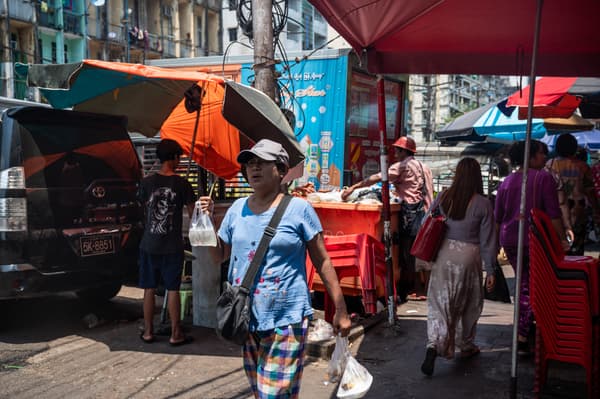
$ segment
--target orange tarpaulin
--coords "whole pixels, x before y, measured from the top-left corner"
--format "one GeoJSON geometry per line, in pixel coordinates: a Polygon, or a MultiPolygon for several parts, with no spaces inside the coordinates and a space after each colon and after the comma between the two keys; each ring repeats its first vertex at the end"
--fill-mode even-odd
{"type": "MultiPolygon", "coordinates": [[[[195,140],[193,159],[199,164],[216,175],[226,178],[233,177],[241,169],[235,159],[240,150],[240,140],[238,130],[226,121],[221,114],[224,92],[224,87],[220,85],[209,85],[204,82],[198,82],[199,87],[203,87],[204,93],[197,134],[195,140]]],[[[185,108],[183,100],[176,107],[161,127],[161,137],[176,140],[184,149],[187,155],[191,146],[196,113],[188,113],[185,108]]]]}
{"type": "Polygon", "coordinates": [[[219,76],[201,72],[176,70],[135,64],[119,63],[95,60],[85,60],[79,63],[55,65],[27,65],[28,86],[37,86],[55,109],[71,107],[75,110],[114,115],[125,115],[128,119],[128,130],[152,137],[161,132],[161,137],[175,139],[189,156],[196,113],[187,113],[183,104],[185,91],[195,84],[203,88],[204,94],[194,149],[193,160],[204,168],[223,178],[233,177],[240,169],[235,159],[240,150],[239,131],[225,120],[221,112],[224,95],[224,79],[219,76]]]}

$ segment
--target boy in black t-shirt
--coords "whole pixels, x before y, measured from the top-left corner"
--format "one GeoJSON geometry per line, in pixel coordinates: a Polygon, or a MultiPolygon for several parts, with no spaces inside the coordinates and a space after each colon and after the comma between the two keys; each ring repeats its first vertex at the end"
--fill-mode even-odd
{"type": "Polygon", "coordinates": [[[184,248],[182,234],[182,212],[185,205],[191,218],[194,207],[194,194],[190,183],[175,173],[183,152],[179,144],[171,139],[163,139],[157,147],[157,156],[161,163],[161,168],[157,173],[143,179],[140,185],[139,196],[145,207],[145,227],[140,246],[140,263],[139,286],[144,289],[144,330],[139,337],[146,343],[154,342],[153,327],[155,292],[159,277],[162,277],[168,297],[168,309],[171,322],[171,336],[169,341],[172,346],[176,346],[191,342],[191,337],[186,337],[180,329],[180,298],[179,293],[184,257],[184,248]]]}

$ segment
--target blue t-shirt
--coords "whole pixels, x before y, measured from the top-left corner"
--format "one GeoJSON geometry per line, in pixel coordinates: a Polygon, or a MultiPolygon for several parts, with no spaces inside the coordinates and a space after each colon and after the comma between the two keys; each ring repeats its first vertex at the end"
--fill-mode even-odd
{"type": "MultiPolygon", "coordinates": [[[[292,198],[279,224],[258,272],[252,297],[252,316],[250,326],[251,331],[265,331],[299,322],[313,313],[306,278],[306,243],[315,237],[322,229],[318,216],[310,204],[302,199],[292,198]]],[[[254,214],[248,206],[246,198],[236,200],[228,210],[222,222],[218,234],[221,239],[232,247],[228,276],[230,283],[235,286],[240,285],[260,242],[264,231],[272,217],[276,208],[274,207],[260,214],[254,214]]]]}

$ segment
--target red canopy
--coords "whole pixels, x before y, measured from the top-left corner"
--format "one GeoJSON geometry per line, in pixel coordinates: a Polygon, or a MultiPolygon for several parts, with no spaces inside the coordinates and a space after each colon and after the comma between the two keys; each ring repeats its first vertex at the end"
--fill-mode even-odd
{"type": "MultiPolygon", "coordinates": [[[[344,0],[309,0],[321,13],[333,28],[337,30],[357,51],[365,51],[367,55],[367,69],[374,73],[461,74],[525,75],[530,72],[537,1],[529,0],[344,0]]],[[[558,1],[554,0],[543,3],[537,63],[537,75],[558,76],[600,76],[600,38],[597,27],[597,18],[600,13],[600,0],[588,0],[558,1]]]]}

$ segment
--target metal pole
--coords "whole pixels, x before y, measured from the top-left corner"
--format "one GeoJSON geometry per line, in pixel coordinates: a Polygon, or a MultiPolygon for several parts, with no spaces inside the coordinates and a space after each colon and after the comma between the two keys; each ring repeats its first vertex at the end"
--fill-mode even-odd
{"type": "Polygon", "coordinates": [[[2,56],[0,66],[0,78],[2,86],[0,89],[0,93],[4,96],[11,98],[14,97],[14,87],[13,62],[12,57],[13,55],[10,38],[10,20],[11,18],[10,13],[9,0],[4,0],[5,16],[4,24],[0,28],[0,33],[2,49],[2,56]]]}
{"type": "Polygon", "coordinates": [[[130,63],[130,45],[129,24],[129,17],[130,17],[129,13],[128,0],[124,0],[124,4],[125,26],[125,34],[127,42],[126,43],[126,62],[130,63]]]}
{"type": "Polygon", "coordinates": [[[380,162],[382,190],[382,218],[384,222],[384,241],[386,265],[386,282],[388,317],[388,322],[391,327],[395,324],[395,311],[396,309],[394,295],[394,285],[393,266],[391,250],[392,243],[391,234],[390,209],[390,202],[388,178],[388,165],[386,139],[386,122],[385,103],[384,80],[381,75],[377,75],[378,120],[380,141],[380,162]]]}
{"type": "Polygon", "coordinates": [[[190,148],[190,152],[188,162],[186,174],[186,179],[188,179],[190,174],[191,165],[193,157],[194,150],[197,133],[198,126],[200,117],[200,110],[199,108],[196,112],[195,124],[194,127],[192,139],[190,148]]]}
{"type": "Polygon", "coordinates": [[[512,349],[512,356],[510,394],[511,399],[515,399],[517,394],[517,354],[518,326],[520,306],[520,290],[522,278],[523,260],[523,248],[525,233],[525,218],[530,215],[526,215],[526,206],[527,178],[529,166],[532,119],[533,106],[535,91],[535,84],[537,55],[541,25],[541,17],[543,5],[543,0],[537,0],[537,5],[533,46],[530,77],[530,91],[529,95],[525,146],[523,158],[521,196],[520,203],[518,241],[515,294],[515,302],[513,320],[512,349]]]}
{"type": "Polygon", "coordinates": [[[272,22],[272,0],[252,0],[252,15],[254,46],[254,56],[255,88],[263,92],[272,99],[275,99],[274,57],[273,33],[272,22]]]}
{"type": "MultiPolygon", "coordinates": [[[[85,48],[84,55],[85,59],[89,59],[89,26],[88,28],[89,17],[88,19],[89,9],[91,4],[91,0],[88,0],[87,4],[84,3],[85,8],[84,9],[84,33],[85,37],[84,38],[85,48]]],[[[96,13],[98,12],[96,9],[96,13]]]]}

